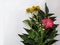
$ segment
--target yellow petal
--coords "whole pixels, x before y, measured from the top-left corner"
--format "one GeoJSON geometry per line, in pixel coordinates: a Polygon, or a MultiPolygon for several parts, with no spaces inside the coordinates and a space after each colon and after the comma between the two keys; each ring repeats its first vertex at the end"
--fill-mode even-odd
{"type": "Polygon", "coordinates": [[[29,12],[30,12],[30,8],[27,8],[26,11],[29,12]]]}
{"type": "Polygon", "coordinates": [[[35,9],[37,7],[33,6],[31,7],[35,9]]]}
{"type": "Polygon", "coordinates": [[[36,9],[39,10],[40,10],[40,6],[36,6],[36,9]]]}
{"type": "Polygon", "coordinates": [[[30,8],[30,12],[34,12],[34,8],[30,8]]]}

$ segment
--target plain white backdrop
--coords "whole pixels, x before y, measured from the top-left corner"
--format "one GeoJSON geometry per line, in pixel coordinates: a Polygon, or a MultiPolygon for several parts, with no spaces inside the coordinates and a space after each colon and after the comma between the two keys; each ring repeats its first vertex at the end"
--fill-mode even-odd
{"type": "MultiPolygon", "coordinates": [[[[24,45],[19,41],[23,40],[17,35],[19,34],[26,33],[26,31],[22,28],[27,26],[22,22],[22,21],[26,19],[28,19],[29,15],[29,14],[26,13],[25,9],[34,5],[40,5],[42,10],[44,10],[44,5],[46,1],[50,10],[50,12],[56,13],[55,14],[56,17],[57,15],[57,19],[55,23],[56,23],[60,24],[60,0],[0,0],[0,45],[24,45]]],[[[59,34],[60,34],[60,27],[59,29],[60,25],[57,29],[59,34]]],[[[55,45],[59,45],[60,43],[60,41],[59,41],[54,44],[55,45]]],[[[59,40],[60,40],[60,35],[55,38],[59,40]]]]}

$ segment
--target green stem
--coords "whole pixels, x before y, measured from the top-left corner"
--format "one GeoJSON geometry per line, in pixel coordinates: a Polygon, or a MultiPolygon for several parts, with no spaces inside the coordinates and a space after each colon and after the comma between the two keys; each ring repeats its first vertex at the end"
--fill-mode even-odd
{"type": "Polygon", "coordinates": [[[41,45],[43,45],[43,31],[41,26],[41,45]]]}

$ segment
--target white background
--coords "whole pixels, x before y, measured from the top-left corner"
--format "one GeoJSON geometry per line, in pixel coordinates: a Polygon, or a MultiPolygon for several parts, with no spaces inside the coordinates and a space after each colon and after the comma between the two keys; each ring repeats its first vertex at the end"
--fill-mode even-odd
{"type": "MultiPolygon", "coordinates": [[[[40,5],[42,10],[44,9],[44,5],[46,1],[47,2],[49,9],[50,7],[50,12],[56,13],[55,14],[56,17],[57,15],[57,21],[55,22],[60,24],[60,0],[0,0],[0,45],[24,45],[19,41],[22,40],[18,35],[19,34],[26,33],[26,31],[22,28],[27,26],[22,22],[22,21],[28,18],[29,16],[30,15],[26,13],[25,9],[34,5],[40,5]]],[[[60,41],[58,41],[58,42],[53,45],[59,45],[60,43],[60,41]]],[[[60,27],[59,29],[60,25],[57,29],[58,29],[58,33],[60,34],[60,27]]],[[[60,35],[56,37],[56,39],[60,40],[60,35]]]]}

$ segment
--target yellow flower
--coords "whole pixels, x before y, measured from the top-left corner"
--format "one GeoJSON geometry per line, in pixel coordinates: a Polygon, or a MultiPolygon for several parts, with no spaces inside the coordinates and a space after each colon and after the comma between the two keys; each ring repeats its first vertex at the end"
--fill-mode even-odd
{"type": "Polygon", "coordinates": [[[40,10],[40,6],[36,6],[36,10],[40,10]]]}
{"type": "Polygon", "coordinates": [[[27,8],[26,11],[32,13],[32,12],[40,10],[40,7],[38,6],[32,6],[31,8],[27,8]]]}
{"type": "Polygon", "coordinates": [[[33,6],[31,7],[35,9],[36,7],[37,6],[33,6]]]}
{"type": "Polygon", "coordinates": [[[30,12],[34,12],[34,8],[30,8],[30,12]]]}
{"type": "Polygon", "coordinates": [[[26,11],[29,12],[30,12],[30,8],[27,8],[26,11]]]}

